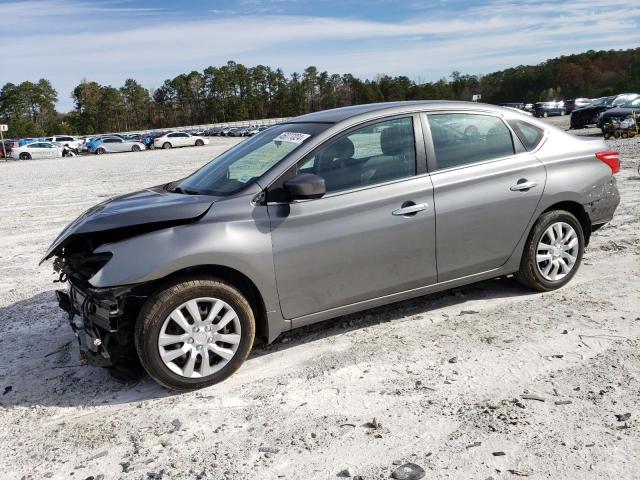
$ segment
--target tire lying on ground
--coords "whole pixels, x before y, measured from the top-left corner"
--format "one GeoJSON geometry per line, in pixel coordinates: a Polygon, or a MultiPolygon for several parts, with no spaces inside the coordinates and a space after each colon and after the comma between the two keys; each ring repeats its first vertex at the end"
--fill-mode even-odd
{"type": "Polygon", "coordinates": [[[241,292],[232,285],[215,277],[207,276],[198,276],[178,280],[162,288],[150,297],[141,309],[136,324],[134,337],[136,350],[144,368],[152,378],[167,388],[186,391],[204,387],[223,381],[240,367],[250,352],[255,338],[255,320],[251,306],[241,292]]]}

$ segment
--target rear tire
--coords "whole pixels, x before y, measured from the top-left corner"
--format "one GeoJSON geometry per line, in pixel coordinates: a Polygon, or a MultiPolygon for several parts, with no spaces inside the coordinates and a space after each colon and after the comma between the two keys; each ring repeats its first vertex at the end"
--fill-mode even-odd
{"type": "Polygon", "coordinates": [[[30,154],[26,152],[19,154],[19,159],[24,160],[30,160],[32,158],[30,154]]]}
{"type": "Polygon", "coordinates": [[[165,142],[162,147],[164,149],[168,149],[172,148],[172,144],[169,142],[165,142]]]}
{"type": "Polygon", "coordinates": [[[235,287],[217,278],[208,276],[200,276],[192,278],[184,278],[173,283],[151,296],[140,311],[135,328],[135,344],[137,353],[146,371],[155,381],[169,389],[188,391],[219,383],[234,373],[246,359],[252,348],[255,335],[255,318],[249,303],[235,287]],[[202,326],[197,330],[200,320],[205,321],[216,302],[222,302],[224,306],[210,323],[209,331],[205,334],[202,326]],[[234,353],[226,359],[214,352],[221,342],[227,351],[235,349],[234,353]],[[224,317],[231,311],[236,314],[223,330],[216,330],[214,325],[224,323],[224,317]],[[186,313],[181,316],[187,320],[184,329],[173,319],[177,311],[186,313]],[[194,319],[187,304],[198,298],[196,313],[201,319],[194,319]],[[214,336],[221,335],[236,335],[234,344],[223,342],[214,336]],[[202,376],[206,351],[207,362],[213,361],[209,368],[213,373],[202,376]],[[167,355],[174,351],[182,350],[186,353],[167,361],[167,355]],[[172,336],[172,340],[167,343],[164,339],[172,336]],[[167,347],[161,346],[161,336],[167,347]],[[185,340],[174,340],[185,335],[185,340]],[[195,358],[189,367],[191,357],[195,358]]]}
{"type": "MultiPolygon", "coordinates": [[[[554,290],[563,286],[571,280],[579,268],[583,254],[585,242],[583,229],[580,223],[574,215],[566,211],[557,210],[543,213],[537,221],[531,231],[524,249],[519,270],[515,275],[517,281],[526,286],[542,292],[554,290]],[[555,244],[549,241],[547,232],[555,225],[564,225],[564,232],[569,232],[567,226],[573,230],[577,243],[574,250],[565,249],[566,245],[562,245],[562,238],[556,242],[562,246],[549,250],[541,249],[541,245],[549,244],[555,244]],[[552,263],[557,260],[567,264],[566,255],[571,255],[575,258],[568,272],[558,279],[550,279],[548,274],[544,273],[546,262],[552,263]],[[548,255],[550,260],[540,260],[548,255]],[[559,258],[554,258],[557,254],[559,258]]],[[[551,274],[555,267],[551,266],[551,274]]],[[[567,240],[567,244],[572,243],[567,240]]]]}

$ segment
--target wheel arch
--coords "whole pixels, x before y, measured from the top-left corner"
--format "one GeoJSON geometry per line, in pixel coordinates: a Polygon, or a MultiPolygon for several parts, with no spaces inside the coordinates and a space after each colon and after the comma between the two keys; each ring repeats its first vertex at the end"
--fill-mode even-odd
{"type": "Polygon", "coordinates": [[[269,326],[266,307],[261,293],[256,285],[250,278],[240,271],[230,267],[219,265],[209,264],[211,265],[200,265],[190,266],[173,272],[161,278],[149,282],[142,287],[145,295],[150,295],[183,278],[187,278],[199,275],[206,275],[215,277],[227,282],[238,289],[245,297],[253,310],[256,324],[256,337],[266,342],[269,340],[269,326]]]}
{"type": "Polygon", "coordinates": [[[566,211],[574,215],[580,223],[583,230],[585,241],[585,246],[588,246],[592,230],[592,224],[588,214],[582,205],[575,201],[562,201],[553,204],[546,208],[540,215],[551,211],[560,210],[566,211]]]}

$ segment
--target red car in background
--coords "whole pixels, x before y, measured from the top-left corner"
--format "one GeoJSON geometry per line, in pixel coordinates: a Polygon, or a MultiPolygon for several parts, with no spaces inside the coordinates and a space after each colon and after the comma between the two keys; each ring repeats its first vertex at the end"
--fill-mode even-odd
{"type": "Polygon", "coordinates": [[[5,150],[6,152],[6,158],[10,158],[10,155],[14,145],[14,140],[8,140],[6,139],[2,142],[0,142],[0,159],[5,158],[4,155],[5,150]],[[2,144],[3,142],[4,144],[4,149],[3,151],[2,144]]]}

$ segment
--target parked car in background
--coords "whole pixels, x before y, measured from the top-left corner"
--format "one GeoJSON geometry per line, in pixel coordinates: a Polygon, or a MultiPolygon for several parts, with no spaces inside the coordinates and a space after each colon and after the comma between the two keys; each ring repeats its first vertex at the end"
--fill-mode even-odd
{"type": "Polygon", "coordinates": [[[222,131],[222,128],[216,128],[218,127],[209,129],[205,132],[206,136],[220,136],[222,131]]]}
{"type": "Polygon", "coordinates": [[[260,132],[259,127],[257,126],[251,126],[253,127],[249,127],[247,131],[247,136],[252,136],[260,132]]]}
{"type": "Polygon", "coordinates": [[[60,135],[58,136],[54,136],[45,138],[46,141],[58,143],[71,149],[76,152],[80,151],[83,141],[75,137],[66,135],[60,135]]]}
{"type": "Polygon", "coordinates": [[[602,129],[604,129],[605,124],[609,123],[612,119],[623,120],[635,113],[636,115],[640,115],[640,96],[633,100],[618,106],[609,109],[599,114],[597,126],[602,129]]]}
{"type": "Polygon", "coordinates": [[[154,140],[159,137],[163,136],[166,132],[161,131],[159,132],[155,131],[150,133],[143,136],[141,141],[143,142],[148,149],[154,148],[154,140]]]}
{"type": "Polygon", "coordinates": [[[59,144],[43,141],[37,141],[13,148],[11,152],[11,157],[15,159],[25,160],[49,158],[59,158],[63,157],[65,147],[59,144]]]}
{"type": "Polygon", "coordinates": [[[91,153],[95,153],[95,149],[104,137],[100,136],[96,136],[96,137],[87,138],[81,148],[83,152],[84,151],[91,153]]]}
{"type": "Polygon", "coordinates": [[[175,147],[196,146],[202,146],[210,143],[209,139],[201,136],[192,135],[185,132],[170,132],[161,136],[154,138],[154,148],[160,148],[167,149],[175,147]]]}
{"type": "Polygon", "coordinates": [[[283,332],[350,313],[475,282],[513,274],[525,287],[544,292],[562,288],[575,276],[592,232],[611,220],[620,200],[614,176],[620,169],[619,157],[601,139],[583,139],[513,110],[477,103],[432,101],[383,103],[327,110],[293,118],[234,147],[184,179],[115,198],[85,212],[56,238],[42,259],[56,257],[53,268],[70,284],[57,292],[60,307],[67,312],[85,357],[91,365],[106,367],[137,354],[147,372],[160,384],[176,390],[192,390],[223,381],[237,370],[250,354],[256,335],[271,343],[283,332]],[[429,135],[423,137],[422,123],[429,125],[429,135]]]}
{"type": "Polygon", "coordinates": [[[146,149],[145,145],[141,142],[131,140],[127,140],[115,136],[111,137],[103,137],[95,143],[92,152],[96,154],[130,152],[138,152],[146,149]]]}
{"type": "Polygon", "coordinates": [[[544,117],[562,115],[566,113],[563,102],[558,102],[555,101],[551,102],[538,102],[534,104],[533,115],[537,117],[544,117]]]}
{"type": "Polygon", "coordinates": [[[565,100],[564,102],[565,112],[568,114],[572,112],[576,109],[584,107],[591,103],[591,99],[587,98],[580,97],[575,99],[565,100]]]}
{"type": "Polygon", "coordinates": [[[0,142],[0,158],[5,158],[5,151],[6,153],[6,158],[11,158],[11,152],[14,147],[15,141],[15,140],[10,139],[6,139],[2,142],[0,142]],[[4,144],[4,148],[3,150],[3,146],[4,144]]]}
{"type": "Polygon", "coordinates": [[[233,127],[223,127],[221,131],[221,136],[228,136],[230,131],[233,130],[233,127]]]}
{"type": "Polygon", "coordinates": [[[597,123],[598,117],[600,113],[612,107],[613,102],[617,96],[608,96],[594,99],[586,106],[576,109],[571,112],[570,123],[570,129],[576,129],[583,128],[597,123]]]}
{"type": "Polygon", "coordinates": [[[37,141],[45,141],[44,139],[32,138],[24,138],[18,140],[17,145],[19,147],[21,147],[28,144],[33,143],[37,141]]]}

